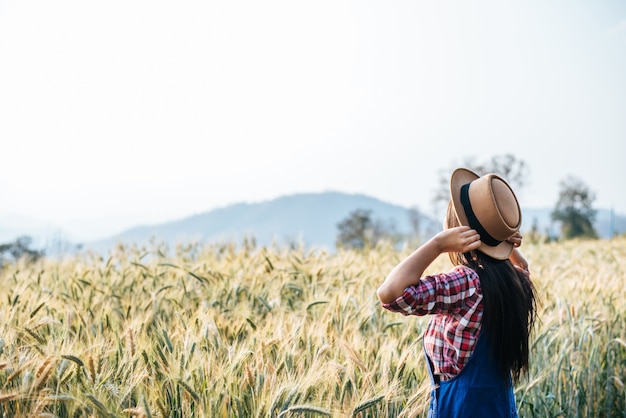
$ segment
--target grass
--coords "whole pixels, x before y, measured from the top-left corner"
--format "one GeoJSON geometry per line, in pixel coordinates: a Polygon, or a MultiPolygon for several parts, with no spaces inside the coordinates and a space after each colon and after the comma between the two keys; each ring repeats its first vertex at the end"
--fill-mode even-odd
{"type": "MultiPolygon", "coordinates": [[[[0,411],[3,416],[82,417],[382,417],[424,417],[428,406],[428,378],[423,362],[420,336],[428,318],[404,317],[381,310],[374,291],[388,272],[406,253],[382,247],[366,252],[341,251],[336,254],[298,249],[255,248],[249,244],[237,249],[233,245],[181,246],[169,254],[160,246],[151,249],[118,247],[106,258],[87,256],[6,266],[0,275],[3,290],[0,302],[0,411]]],[[[567,417],[626,416],[626,388],[626,239],[529,245],[523,248],[542,299],[540,320],[533,336],[530,376],[515,388],[521,417],[567,417]]],[[[430,270],[450,268],[442,256],[430,270]]]]}

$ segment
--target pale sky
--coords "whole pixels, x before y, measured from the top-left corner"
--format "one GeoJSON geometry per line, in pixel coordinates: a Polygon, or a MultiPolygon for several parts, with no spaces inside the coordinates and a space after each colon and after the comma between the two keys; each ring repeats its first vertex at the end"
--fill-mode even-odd
{"type": "Polygon", "coordinates": [[[525,207],[554,207],[560,182],[569,175],[577,176],[596,193],[595,206],[626,214],[626,5],[624,1],[372,1],[280,1],[38,0],[0,1],[0,220],[10,215],[33,218],[64,229],[72,239],[85,240],[108,236],[134,225],[174,220],[232,203],[261,201],[287,194],[333,190],[368,195],[428,212],[439,172],[471,156],[483,161],[496,154],[513,153],[530,166],[530,185],[518,196],[525,207]]]}

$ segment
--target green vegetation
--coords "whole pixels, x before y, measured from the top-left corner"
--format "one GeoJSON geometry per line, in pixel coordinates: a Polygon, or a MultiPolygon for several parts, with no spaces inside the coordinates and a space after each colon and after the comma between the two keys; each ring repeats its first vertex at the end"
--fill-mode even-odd
{"type": "Polygon", "coordinates": [[[21,259],[26,259],[27,262],[34,262],[44,256],[44,252],[30,248],[32,240],[29,236],[21,236],[12,242],[0,244],[0,269],[6,262],[13,261],[17,261],[21,259]]]}
{"type": "MultiPolygon", "coordinates": [[[[428,385],[419,336],[428,318],[404,317],[381,310],[374,291],[387,273],[406,253],[381,246],[369,251],[312,252],[218,245],[178,247],[175,255],[165,256],[162,251],[118,247],[108,258],[84,257],[5,264],[0,276],[3,290],[0,302],[0,412],[1,416],[92,417],[124,416],[145,417],[341,417],[424,416],[428,401],[428,385]]],[[[522,417],[586,416],[626,416],[626,288],[626,239],[608,241],[572,241],[524,246],[542,300],[541,321],[534,335],[530,376],[515,389],[522,417]]],[[[440,257],[432,271],[450,268],[445,257],[440,257]]]]}
{"type": "Polygon", "coordinates": [[[571,176],[561,182],[559,196],[555,209],[551,213],[552,220],[561,222],[561,230],[563,239],[582,238],[597,238],[597,233],[592,225],[596,215],[596,211],[593,207],[593,202],[595,199],[595,193],[590,190],[581,180],[571,176]]]}

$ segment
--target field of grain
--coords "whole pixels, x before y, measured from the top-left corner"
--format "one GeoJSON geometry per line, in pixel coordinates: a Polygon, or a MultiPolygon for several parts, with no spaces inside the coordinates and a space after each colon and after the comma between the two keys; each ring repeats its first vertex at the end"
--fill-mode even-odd
{"type": "MultiPolygon", "coordinates": [[[[116,248],[108,257],[86,256],[6,266],[0,274],[0,411],[3,417],[351,417],[423,417],[428,405],[428,385],[420,337],[427,318],[404,317],[381,310],[374,291],[394,264],[408,253],[381,247],[367,252],[330,252],[260,248],[247,244],[236,249],[232,245],[188,246],[167,251],[163,248],[116,248]]],[[[515,388],[521,417],[571,417],[626,416],[626,238],[612,240],[527,245],[523,247],[542,301],[539,323],[533,336],[530,376],[515,388]]],[[[442,256],[430,270],[449,269],[449,262],[442,256]]]]}

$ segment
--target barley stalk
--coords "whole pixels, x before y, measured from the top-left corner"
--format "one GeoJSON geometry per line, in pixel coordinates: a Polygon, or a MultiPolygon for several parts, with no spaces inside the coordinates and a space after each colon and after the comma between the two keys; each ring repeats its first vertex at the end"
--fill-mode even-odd
{"type": "MultiPolygon", "coordinates": [[[[139,416],[191,416],[244,417],[315,415],[350,416],[382,414],[401,417],[423,416],[428,407],[429,383],[422,355],[421,335],[429,318],[405,317],[382,310],[374,291],[393,266],[410,252],[382,246],[368,251],[308,252],[304,249],[256,248],[251,240],[245,245],[183,245],[173,254],[162,247],[119,246],[105,257],[82,255],[61,260],[44,260],[38,265],[5,265],[0,273],[6,296],[0,307],[0,384],[3,415],[21,418],[36,412],[61,416],[102,416],[120,414],[139,416]]],[[[626,408],[624,396],[626,342],[626,237],[611,241],[573,242],[524,246],[542,302],[539,322],[532,335],[530,375],[514,388],[521,416],[619,416],[626,408]]],[[[440,272],[451,267],[443,256],[427,272],[440,272]]]]}

